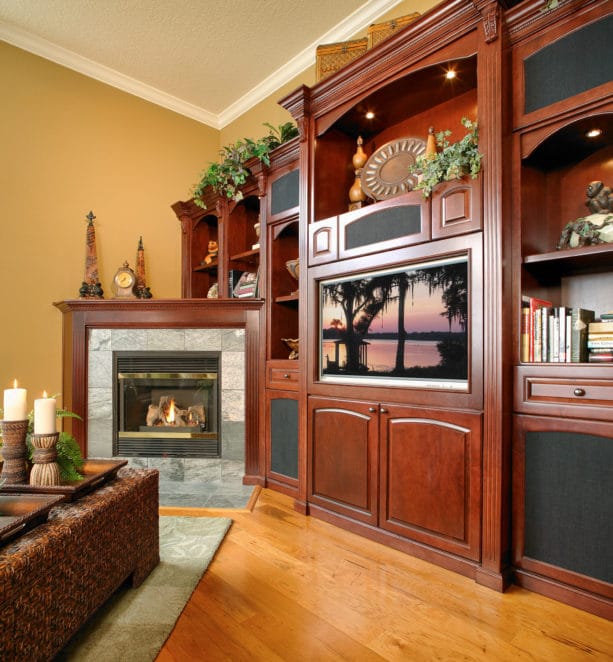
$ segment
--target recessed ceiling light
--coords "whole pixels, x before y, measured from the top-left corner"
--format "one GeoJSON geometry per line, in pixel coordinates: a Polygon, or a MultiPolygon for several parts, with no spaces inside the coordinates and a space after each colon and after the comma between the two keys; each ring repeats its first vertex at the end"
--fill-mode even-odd
{"type": "Polygon", "coordinates": [[[453,69],[449,69],[448,71],[447,69],[445,76],[447,80],[451,80],[455,78],[456,76],[457,75],[455,70],[453,69]]]}
{"type": "Polygon", "coordinates": [[[588,129],[585,134],[587,138],[596,138],[602,135],[603,131],[601,129],[597,128],[593,128],[589,130],[588,129]]]}
{"type": "Polygon", "coordinates": [[[375,116],[374,112],[370,111],[367,111],[365,115],[366,119],[373,119],[375,116]]]}

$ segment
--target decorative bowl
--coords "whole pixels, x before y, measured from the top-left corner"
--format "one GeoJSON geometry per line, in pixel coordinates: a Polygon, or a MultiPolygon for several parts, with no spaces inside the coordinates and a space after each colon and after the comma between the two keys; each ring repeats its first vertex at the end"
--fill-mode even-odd
{"type": "Polygon", "coordinates": [[[286,267],[291,276],[298,281],[299,279],[299,258],[294,259],[286,261],[286,267]]]}
{"type": "Polygon", "coordinates": [[[291,350],[288,359],[298,359],[299,355],[299,339],[280,338],[284,342],[287,347],[291,350]]]}

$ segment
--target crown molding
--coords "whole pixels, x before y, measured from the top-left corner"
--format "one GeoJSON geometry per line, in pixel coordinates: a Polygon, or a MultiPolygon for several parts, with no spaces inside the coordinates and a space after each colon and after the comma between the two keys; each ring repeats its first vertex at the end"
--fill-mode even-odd
{"type": "Polygon", "coordinates": [[[143,99],[157,105],[217,129],[221,129],[218,116],[199,107],[98,63],[18,28],[0,21],[0,40],[39,56],[91,78],[143,99]]]}
{"type": "Polygon", "coordinates": [[[0,21],[0,39],[15,46],[130,94],[219,130],[241,116],[315,63],[317,45],[346,40],[365,28],[381,15],[398,4],[403,0],[369,0],[359,8],[248,92],[217,115],[206,110],[75,53],[21,29],[0,21]]]}

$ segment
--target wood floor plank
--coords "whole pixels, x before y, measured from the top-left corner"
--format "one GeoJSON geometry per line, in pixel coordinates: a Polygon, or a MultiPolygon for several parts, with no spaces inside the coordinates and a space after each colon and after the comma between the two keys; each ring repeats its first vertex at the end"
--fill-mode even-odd
{"type": "Polygon", "coordinates": [[[252,509],[227,513],[234,523],[158,657],[158,662],[213,661],[314,661],[449,660],[519,662],[525,660],[575,662],[613,659],[613,623],[515,586],[502,595],[477,584],[472,580],[294,511],[290,497],[263,489],[252,509]]]}

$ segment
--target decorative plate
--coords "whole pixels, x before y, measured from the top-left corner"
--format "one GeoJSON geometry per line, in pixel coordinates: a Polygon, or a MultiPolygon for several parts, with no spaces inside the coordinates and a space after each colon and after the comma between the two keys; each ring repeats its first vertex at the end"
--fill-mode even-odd
{"type": "Polygon", "coordinates": [[[388,142],[370,156],[363,169],[361,176],[362,189],[367,195],[375,200],[384,200],[412,190],[417,183],[417,175],[408,173],[408,168],[415,163],[417,156],[425,152],[426,146],[425,141],[417,138],[405,137],[388,142]]]}

